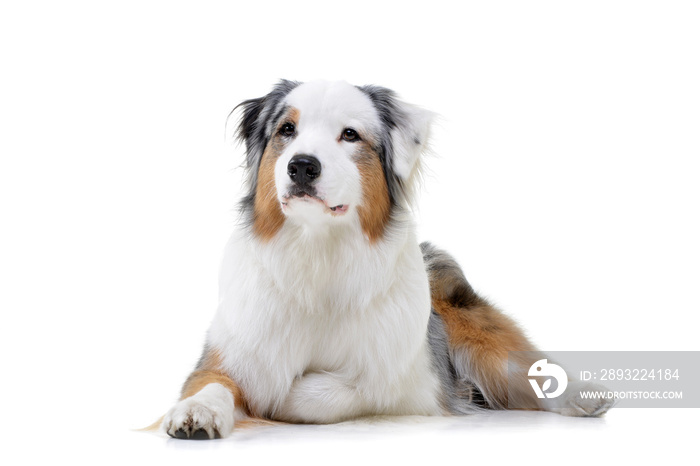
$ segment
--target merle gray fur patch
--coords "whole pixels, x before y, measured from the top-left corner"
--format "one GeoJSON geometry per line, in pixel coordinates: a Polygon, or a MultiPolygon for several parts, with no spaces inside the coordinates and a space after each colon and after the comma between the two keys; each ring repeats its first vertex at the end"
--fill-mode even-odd
{"type": "Polygon", "coordinates": [[[461,379],[457,376],[449,350],[448,339],[444,323],[439,314],[432,309],[428,326],[428,342],[431,349],[433,369],[439,378],[443,394],[443,406],[452,414],[469,414],[486,407],[483,396],[476,386],[467,380],[461,379]]]}

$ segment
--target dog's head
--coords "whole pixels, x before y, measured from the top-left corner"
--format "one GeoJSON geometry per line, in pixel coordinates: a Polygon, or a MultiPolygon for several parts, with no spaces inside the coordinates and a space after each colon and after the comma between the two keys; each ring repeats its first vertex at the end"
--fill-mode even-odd
{"type": "Polygon", "coordinates": [[[262,239],[271,239],[287,221],[310,227],[312,231],[322,231],[329,226],[354,223],[360,225],[366,237],[373,242],[382,237],[395,209],[401,209],[409,204],[420,166],[420,157],[426,146],[432,113],[399,101],[391,90],[374,86],[356,87],[344,82],[315,81],[303,84],[284,80],[277,84],[268,95],[241,103],[243,114],[237,133],[246,144],[249,193],[242,203],[254,233],[262,239]]]}

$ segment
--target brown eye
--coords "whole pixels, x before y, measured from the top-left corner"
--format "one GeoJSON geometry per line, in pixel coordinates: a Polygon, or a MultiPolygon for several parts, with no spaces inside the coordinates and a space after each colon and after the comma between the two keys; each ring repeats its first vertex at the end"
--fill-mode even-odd
{"type": "Polygon", "coordinates": [[[360,139],[358,133],[354,130],[350,128],[345,128],[347,129],[344,129],[341,136],[343,140],[350,142],[354,142],[360,139]]]}
{"type": "Polygon", "coordinates": [[[293,136],[295,133],[295,125],[292,123],[286,123],[280,128],[279,133],[280,134],[287,137],[293,136]]]}

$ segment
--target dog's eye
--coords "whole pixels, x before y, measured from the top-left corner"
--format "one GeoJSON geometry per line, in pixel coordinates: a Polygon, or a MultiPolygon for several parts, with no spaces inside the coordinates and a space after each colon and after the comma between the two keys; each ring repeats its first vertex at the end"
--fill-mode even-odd
{"type": "Polygon", "coordinates": [[[345,128],[347,129],[344,129],[341,136],[343,140],[350,142],[354,142],[359,140],[360,138],[357,132],[354,130],[350,128],[345,128]]]}
{"type": "Polygon", "coordinates": [[[279,134],[289,137],[295,134],[295,125],[292,123],[286,123],[279,129],[279,134]]]}

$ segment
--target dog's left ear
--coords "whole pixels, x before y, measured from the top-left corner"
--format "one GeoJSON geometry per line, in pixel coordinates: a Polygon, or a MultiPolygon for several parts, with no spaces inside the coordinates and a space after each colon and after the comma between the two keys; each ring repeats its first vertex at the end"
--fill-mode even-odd
{"type": "Polygon", "coordinates": [[[410,203],[420,175],[421,156],[427,150],[431,124],[436,114],[399,100],[394,92],[386,88],[375,86],[364,86],[359,88],[368,95],[373,102],[379,114],[385,133],[382,145],[390,191],[395,201],[401,199],[410,203]]]}
{"type": "Polygon", "coordinates": [[[395,173],[401,178],[406,181],[410,180],[415,173],[414,172],[420,168],[421,156],[427,147],[431,124],[434,118],[434,113],[400,101],[396,102],[398,111],[397,124],[390,131],[394,153],[394,165],[395,173]]]}

